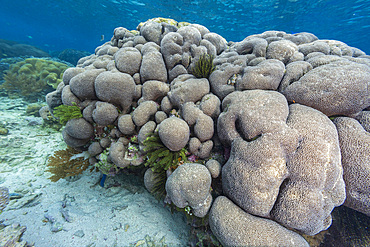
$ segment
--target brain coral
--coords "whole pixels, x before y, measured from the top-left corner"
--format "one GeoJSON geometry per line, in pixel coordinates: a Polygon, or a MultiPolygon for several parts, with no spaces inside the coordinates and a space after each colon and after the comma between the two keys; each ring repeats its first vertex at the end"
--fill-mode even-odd
{"type": "Polygon", "coordinates": [[[289,101],[294,101],[314,108],[319,110],[328,116],[339,115],[351,116],[357,114],[370,104],[370,93],[369,89],[370,81],[370,67],[364,64],[361,64],[343,59],[317,67],[309,71],[305,74],[297,81],[288,86],[283,92],[289,101]]]}
{"type": "Polygon", "coordinates": [[[362,126],[358,121],[352,118],[340,117],[334,120],[335,125],[337,126],[342,156],[342,160],[344,176],[343,176],[346,186],[347,197],[345,203],[345,205],[358,211],[370,216],[370,157],[369,152],[370,134],[362,126]]]}
{"type": "Polygon", "coordinates": [[[69,66],[63,63],[58,62],[50,60],[35,58],[29,58],[12,65],[11,65],[10,69],[5,72],[6,74],[4,77],[5,81],[0,87],[4,89],[9,93],[18,93],[23,96],[29,96],[34,95],[48,89],[56,89],[59,84],[62,80],[63,73],[69,66]]]}
{"type": "Polygon", "coordinates": [[[258,245],[307,246],[305,240],[288,229],[313,235],[331,226],[331,213],[334,207],[341,205],[347,197],[346,205],[367,214],[369,210],[367,156],[369,122],[364,111],[370,107],[370,59],[364,52],[338,41],[319,40],[315,35],[308,33],[289,34],[281,31],[271,31],[249,36],[240,42],[228,42],[219,35],[198,24],[183,23],[161,18],[141,23],[134,32],[121,27],[115,29],[111,40],[96,48],[95,54],[80,59],[76,67],[68,69],[56,91],[46,95],[50,111],[58,105],[76,103],[83,113],[83,118],[69,122],[63,134],[65,142],[72,146],[91,151],[91,163],[114,165],[120,169],[146,162],[145,141],[148,135],[159,132],[162,147],[172,150],[187,149],[187,164],[182,160],[162,173],[145,177],[149,191],[158,186],[166,187],[167,200],[201,217],[209,215],[212,231],[224,245],[258,245]],[[199,58],[212,55],[215,69],[208,78],[196,78],[191,72],[199,58]],[[344,115],[350,120],[335,120],[335,126],[328,116],[344,115]],[[354,117],[359,118],[365,129],[360,128],[354,117]],[[108,155],[108,159],[101,158],[100,151],[108,155]],[[100,146],[98,153],[93,151],[98,142],[100,146]],[[210,166],[209,159],[220,165],[210,166]],[[157,184],[158,176],[165,180],[157,184]]]}

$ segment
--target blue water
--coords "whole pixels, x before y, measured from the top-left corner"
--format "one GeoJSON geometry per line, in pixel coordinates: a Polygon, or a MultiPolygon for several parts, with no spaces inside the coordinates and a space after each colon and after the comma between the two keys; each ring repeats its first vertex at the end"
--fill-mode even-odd
{"type": "Polygon", "coordinates": [[[178,21],[185,21],[202,24],[207,27],[210,31],[218,33],[230,41],[240,41],[249,35],[269,30],[281,30],[289,33],[293,33],[305,31],[313,33],[321,39],[336,39],[358,48],[370,54],[369,36],[370,32],[370,0],[253,0],[249,1],[233,0],[201,0],[195,1],[187,0],[183,1],[169,0],[154,1],[150,0],[84,0],[60,0],[56,1],[38,0],[2,0],[0,11],[0,39],[12,40],[37,46],[47,51],[60,50],[71,48],[93,52],[96,47],[110,39],[115,27],[121,26],[131,29],[135,29],[138,23],[154,17],[163,17],[172,18],[178,21]],[[103,34],[106,40],[100,41],[103,34]]]}

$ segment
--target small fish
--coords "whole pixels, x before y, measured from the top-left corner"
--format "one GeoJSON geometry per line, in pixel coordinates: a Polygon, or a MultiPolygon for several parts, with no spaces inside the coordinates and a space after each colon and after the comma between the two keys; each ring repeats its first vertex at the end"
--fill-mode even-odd
{"type": "Polygon", "coordinates": [[[105,39],[104,35],[101,35],[101,37],[100,41],[103,41],[105,39]]]}
{"type": "Polygon", "coordinates": [[[33,39],[33,37],[31,36],[27,36],[29,39],[33,39]]]}

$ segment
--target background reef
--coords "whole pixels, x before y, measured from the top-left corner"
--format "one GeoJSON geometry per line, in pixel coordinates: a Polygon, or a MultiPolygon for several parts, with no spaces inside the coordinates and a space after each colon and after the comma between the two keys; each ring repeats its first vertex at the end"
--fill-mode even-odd
{"type": "Polygon", "coordinates": [[[62,77],[63,73],[69,66],[63,63],[57,62],[55,61],[37,58],[28,58],[24,60],[11,65],[9,69],[4,72],[5,74],[4,78],[5,82],[1,84],[0,89],[4,89],[10,96],[15,94],[20,95],[24,97],[35,97],[35,95],[44,94],[51,89],[56,89],[57,85],[62,81],[62,77]]]}
{"type": "Polygon", "coordinates": [[[76,67],[67,69],[57,89],[46,96],[49,111],[53,114],[56,107],[78,105],[83,117],[70,119],[63,130],[63,137],[66,144],[89,155],[89,164],[115,168],[107,174],[112,176],[128,169],[145,171],[144,182],[149,191],[163,183],[166,203],[183,209],[187,214],[209,219],[209,227],[223,246],[243,245],[266,246],[284,245],[309,246],[308,242],[299,234],[315,235],[329,228],[332,223],[332,209],[343,204],[368,216],[370,212],[368,153],[368,122],[370,99],[368,89],[370,74],[370,58],[362,51],[337,40],[320,40],[313,34],[304,32],[291,34],[280,31],[271,31],[249,36],[240,42],[228,42],[219,34],[211,32],[204,26],[160,18],[155,18],[139,24],[136,30],[130,31],[122,27],[117,27],[111,40],[95,49],[95,54],[80,59],[76,67]],[[145,148],[152,133],[158,134],[157,148],[145,148]],[[166,176],[158,172],[159,164],[165,168],[166,176]],[[183,156],[165,155],[182,150],[183,156]],[[145,160],[148,164],[149,169],[144,169],[145,160]]]}
{"type": "Polygon", "coordinates": [[[63,50],[69,48],[88,51],[92,53],[96,47],[109,40],[113,29],[118,26],[123,26],[129,29],[134,29],[139,22],[157,16],[172,18],[179,21],[186,21],[200,24],[221,35],[228,40],[239,41],[250,35],[263,32],[267,30],[281,30],[291,34],[305,31],[313,33],[321,39],[333,39],[340,40],[352,46],[359,48],[369,54],[369,44],[367,35],[370,31],[370,4],[367,0],[348,1],[350,0],[326,1],[270,0],[252,1],[235,0],[231,1],[186,1],[163,1],[159,2],[147,0],[135,1],[136,0],[107,1],[91,0],[87,7],[85,1],[77,0],[73,2],[62,0],[57,3],[42,0],[38,1],[19,0],[17,5],[11,2],[4,2],[0,11],[0,23],[4,28],[0,30],[0,36],[39,47],[46,51],[53,50],[63,50]]]}

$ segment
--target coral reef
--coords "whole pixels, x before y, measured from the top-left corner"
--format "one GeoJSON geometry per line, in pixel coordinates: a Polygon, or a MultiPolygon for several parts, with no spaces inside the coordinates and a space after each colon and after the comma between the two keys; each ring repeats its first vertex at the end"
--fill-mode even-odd
{"type": "Polygon", "coordinates": [[[216,198],[210,213],[210,225],[211,229],[223,246],[303,246],[309,246],[305,239],[298,234],[287,229],[275,222],[264,218],[257,217],[242,210],[230,200],[226,197],[220,196],[216,198]]]}
{"type": "Polygon", "coordinates": [[[66,148],[68,149],[55,151],[53,155],[49,157],[47,167],[47,171],[53,174],[49,179],[54,182],[56,182],[60,179],[72,176],[75,176],[80,174],[87,169],[90,165],[88,161],[85,157],[78,156],[81,152],[77,151],[70,147],[66,148]]]}
{"type": "Polygon", "coordinates": [[[339,137],[339,142],[342,154],[343,176],[346,186],[346,200],[344,205],[363,213],[368,216],[370,216],[370,171],[369,162],[370,156],[368,153],[368,145],[370,142],[370,138],[369,134],[360,123],[356,119],[345,117],[339,117],[334,119],[334,122],[337,128],[339,137]]]}
{"type": "Polygon", "coordinates": [[[370,96],[367,89],[370,83],[370,59],[364,52],[338,41],[318,39],[315,35],[308,33],[289,34],[281,31],[271,31],[249,36],[239,42],[228,42],[221,36],[201,25],[187,23],[181,24],[173,20],[158,18],[139,24],[136,30],[130,31],[122,27],[115,28],[112,40],[96,48],[95,54],[80,59],[76,67],[67,69],[57,89],[46,96],[49,108],[75,103],[82,113],[82,117],[69,120],[63,133],[64,141],[70,146],[89,151],[91,164],[97,164],[105,174],[112,173],[110,164],[123,170],[132,167],[145,170],[145,186],[151,192],[166,195],[165,202],[170,203],[193,215],[209,219],[211,230],[223,245],[308,246],[308,242],[297,233],[314,235],[327,229],[332,224],[332,210],[344,203],[356,210],[368,214],[369,210],[367,158],[369,151],[368,131],[370,121],[366,112],[370,106],[370,96]]]}
{"type": "Polygon", "coordinates": [[[65,64],[50,60],[35,58],[29,58],[14,64],[10,66],[9,70],[5,71],[5,76],[4,77],[5,81],[0,87],[0,88],[5,90],[9,94],[13,94],[18,93],[22,96],[29,98],[38,94],[44,91],[51,91],[52,89],[56,89],[59,84],[62,80],[63,72],[69,67],[65,64]]]}
{"type": "Polygon", "coordinates": [[[167,201],[170,201],[180,208],[190,207],[193,214],[197,217],[205,217],[212,203],[211,188],[211,177],[210,173],[207,168],[203,165],[195,163],[185,163],[177,168],[169,177],[166,183],[167,201]]]}
{"type": "Polygon", "coordinates": [[[14,41],[8,40],[0,39],[0,58],[4,58],[17,57],[23,56],[44,57],[49,57],[48,53],[36,47],[30,45],[18,43],[14,41]]]}
{"type": "Polygon", "coordinates": [[[181,150],[175,151],[169,150],[162,142],[158,134],[159,133],[153,133],[148,136],[143,143],[145,147],[143,151],[146,153],[147,159],[145,162],[145,166],[149,166],[154,172],[161,173],[162,170],[167,171],[168,169],[175,170],[179,165],[179,164],[183,163],[187,161],[186,152],[188,151],[184,148],[179,149],[181,150]]]}
{"type": "Polygon", "coordinates": [[[79,59],[86,56],[90,55],[90,53],[86,51],[82,51],[73,49],[66,49],[62,51],[56,56],[60,59],[64,61],[66,61],[76,66],[79,59]]]}

